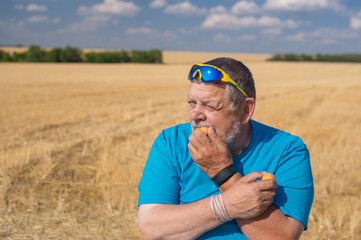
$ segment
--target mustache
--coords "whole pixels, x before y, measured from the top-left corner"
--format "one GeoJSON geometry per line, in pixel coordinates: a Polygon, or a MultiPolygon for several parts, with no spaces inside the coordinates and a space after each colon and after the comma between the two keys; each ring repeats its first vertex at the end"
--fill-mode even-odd
{"type": "Polygon", "coordinates": [[[192,120],[194,121],[189,122],[191,123],[191,126],[193,129],[203,127],[211,127],[216,130],[214,126],[212,125],[214,124],[209,123],[199,122],[192,120]]]}

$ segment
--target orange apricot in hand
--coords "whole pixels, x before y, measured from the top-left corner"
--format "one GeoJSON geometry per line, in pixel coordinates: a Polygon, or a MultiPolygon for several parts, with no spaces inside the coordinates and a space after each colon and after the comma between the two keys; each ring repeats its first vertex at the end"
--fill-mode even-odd
{"type": "Polygon", "coordinates": [[[275,176],[271,173],[267,173],[263,175],[262,180],[265,180],[270,179],[275,180],[275,176]]]}
{"type": "Polygon", "coordinates": [[[208,135],[208,127],[200,127],[201,130],[207,135],[208,135]]]}

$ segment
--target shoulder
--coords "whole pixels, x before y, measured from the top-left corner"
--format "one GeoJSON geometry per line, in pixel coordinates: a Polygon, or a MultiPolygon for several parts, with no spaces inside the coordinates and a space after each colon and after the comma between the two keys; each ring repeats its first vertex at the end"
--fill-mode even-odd
{"type": "Polygon", "coordinates": [[[189,136],[192,132],[191,128],[190,123],[182,123],[165,129],[159,134],[158,138],[162,138],[166,141],[168,142],[181,141],[187,141],[189,136]]]}
{"type": "Polygon", "coordinates": [[[186,148],[188,143],[188,139],[190,135],[192,132],[191,128],[190,123],[182,123],[165,129],[159,134],[154,143],[153,146],[157,146],[159,148],[164,148],[172,152],[176,150],[174,149],[179,149],[186,148]]]}
{"type": "Polygon", "coordinates": [[[254,137],[261,141],[265,143],[276,144],[280,147],[286,147],[291,145],[294,146],[305,146],[305,144],[301,138],[285,131],[269,126],[253,120],[251,120],[252,127],[254,131],[254,137]]]}

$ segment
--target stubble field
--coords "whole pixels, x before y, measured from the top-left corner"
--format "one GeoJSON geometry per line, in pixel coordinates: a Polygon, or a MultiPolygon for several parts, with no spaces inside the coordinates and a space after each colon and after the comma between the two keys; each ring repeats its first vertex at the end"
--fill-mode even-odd
{"type": "MultiPolygon", "coordinates": [[[[222,54],[166,52],[164,56],[166,64],[159,65],[141,64],[60,64],[0,63],[0,239],[140,239],[137,224],[137,188],[148,153],[153,141],[162,129],[188,120],[186,97],[188,85],[187,72],[192,63],[211,59],[222,54]]],[[[265,62],[264,55],[228,55],[245,62],[254,74],[257,91],[257,101],[254,119],[301,136],[310,150],[315,186],[315,198],[309,221],[309,230],[304,233],[302,239],[361,239],[361,78],[361,64],[329,63],[287,63],[265,62]]]]}

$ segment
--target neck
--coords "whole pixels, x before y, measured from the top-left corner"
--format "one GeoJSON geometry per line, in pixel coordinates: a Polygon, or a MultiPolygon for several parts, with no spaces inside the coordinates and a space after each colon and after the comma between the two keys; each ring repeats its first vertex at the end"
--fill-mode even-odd
{"type": "Polygon", "coordinates": [[[247,148],[250,142],[251,138],[251,123],[249,122],[246,124],[241,126],[240,132],[238,137],[236,137],[234,143],[234,147],[231,146],[230,149],[232,156],[233,157],[234,157],[238,155],[247,148]]]}

